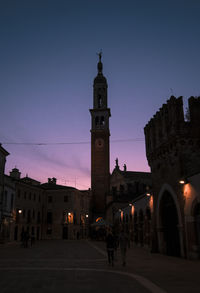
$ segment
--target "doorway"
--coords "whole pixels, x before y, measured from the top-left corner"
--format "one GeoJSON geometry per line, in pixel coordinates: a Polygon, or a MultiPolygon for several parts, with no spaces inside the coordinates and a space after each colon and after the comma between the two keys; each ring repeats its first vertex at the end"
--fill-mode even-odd
{"type": "Polygon", "coordinates": [[[160,214],[161,224],[163,235],[162,239],[164,248],[166,254],[170,256],[175,256],[179,257],[181,256],[180,245],[180,238],[178,226],[179,225],[177,209],[174,200],[171,195],[168,191],[165,191],[162,197],[160,204],[160,214]]]}
{"type": "Polygon", "coordinates": [[[63,239],[68,239],[68,226],[63,226],[63,239]]]}

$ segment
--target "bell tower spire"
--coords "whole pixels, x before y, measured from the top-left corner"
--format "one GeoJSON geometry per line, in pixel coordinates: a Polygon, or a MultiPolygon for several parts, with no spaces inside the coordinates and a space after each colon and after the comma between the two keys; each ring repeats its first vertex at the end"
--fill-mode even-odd
{"type": "Polygon", "coordinates": [[[103,74],[103,65],[101,61],[102,56],[102,52],[98,53],[99,61],[97,67],[98,73],[94,80],[93,87],[93,107],[90,111],[91,115],[91,178],[92,200],[92,208],[93,220],[99,217],[105,217],[106,201],[107,197],[109,193],[110,161],[109,154],[110,150],[109,141],[110,133],[109,126],[110,110],[107,106],[107,87],[108,89],[107,81],[103,74]]]}

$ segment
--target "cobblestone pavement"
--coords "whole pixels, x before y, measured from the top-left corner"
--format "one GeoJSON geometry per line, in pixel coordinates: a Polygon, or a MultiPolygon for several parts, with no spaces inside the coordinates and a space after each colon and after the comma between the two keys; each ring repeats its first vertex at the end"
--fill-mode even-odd
{"type": "Polygon", "coordinates": [[[60,293],[68,291],[77,293],[81,292],[126,292],[143,293],[148,292],[161,293],[170,292],[168,293],[179,292],[183,293],[190,292],[195,293],[200,292],[200,280],[199,276],[200,268],[200,263],[197,261],[191,261],[163,256],[156,254],[151,254],[143,248],[129,248],[127,255],[127,266],[122,268],[119,252],[116,254],[114,267],[110,267],[107,263],[105,245],[103,242],[81,241],[61,241],[54,240],[50,241],[42,241],[38,242],[31,248],[26,249],[17,244],[8,244],[0,246],[0,293],[34,292],[39,293],[53,292],[60,293]]]}

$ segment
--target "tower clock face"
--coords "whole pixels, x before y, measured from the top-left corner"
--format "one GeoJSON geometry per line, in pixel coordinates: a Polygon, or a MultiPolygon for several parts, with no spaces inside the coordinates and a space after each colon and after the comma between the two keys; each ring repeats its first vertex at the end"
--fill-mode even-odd
{"type": "Polygon", "coordinates": [[[95,147],[98,149],[102,149],[104,146],[104,140],[101,138],[99,138],[95,140],[95,147]]]}

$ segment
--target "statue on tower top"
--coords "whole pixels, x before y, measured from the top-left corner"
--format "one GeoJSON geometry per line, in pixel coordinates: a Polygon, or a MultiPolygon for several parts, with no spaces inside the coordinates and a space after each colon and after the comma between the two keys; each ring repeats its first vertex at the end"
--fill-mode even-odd
{"type": "Polygon", "coordinates": [[[102,55],[102,50],[98,53],[97,54],[99,57],[99,61],[97,66],[98,70],[98,74],[102,74],[103,65],[101,61],[102,55]]]}
{"type": "Polygon", "coordinates": [[[99,53],[96,54],[99,56],[99,62],[101,62],[102,55],[102,51],[101,49],[99,53]]]}
{"type": "Polygon", "coordinates": [[[115,161],[116,163],[116,167],[120,166],[118,164],[118,159],[117,157],[115,161]]]}

